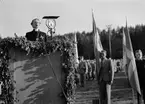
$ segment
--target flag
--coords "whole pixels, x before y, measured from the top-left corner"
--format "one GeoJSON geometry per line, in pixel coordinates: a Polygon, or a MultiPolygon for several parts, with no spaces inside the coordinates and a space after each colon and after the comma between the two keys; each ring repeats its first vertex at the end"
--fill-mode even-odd
{"type": "Polygon", "coordinates": [[[100,38],[96,25],[93,13],[92,13],[93,27],[93,35],[94,49],[94,53],[96,61],[96,67],[97,77],[99,74],[100,65],[99,58],[100,56],[99,55],[100,53],[103,49],[100,38]]]}
{"type": "Polygon", "coordinates": [[[129,32],[127,26],[127,22],[126,24],[126,28],[125,33],[123,28],[123,68],[125,69],[127,76],[129,80],[129,82],[132,88],[140,94],[141,94],[139,82],[138,77],[137,69],[134,55],[131,41],[129,32]]]}

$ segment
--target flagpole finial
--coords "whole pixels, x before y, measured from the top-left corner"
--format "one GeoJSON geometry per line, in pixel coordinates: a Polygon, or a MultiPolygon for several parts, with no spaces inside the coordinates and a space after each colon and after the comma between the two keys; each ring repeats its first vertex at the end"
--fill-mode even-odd
{"type": "Polygon", "coordinates": [[[125,16],[126,20],[126,27],[127,25],[127,16],[125,16]]]}
{"type": "Polygon", "coordinates": [[[125,16],[126,20],[127,22],[127,16],[125,16]]]}
{"type": "Polygon", "coordinates": [[[91,7],[92,16],[93,14],[94,13],[92,8],[91,7]]]}
{"type": "Polygon", "coordinates": [[[112,26],[112,24],[108,25],[106,25],[107,29],[110,30],[112,26]]]}

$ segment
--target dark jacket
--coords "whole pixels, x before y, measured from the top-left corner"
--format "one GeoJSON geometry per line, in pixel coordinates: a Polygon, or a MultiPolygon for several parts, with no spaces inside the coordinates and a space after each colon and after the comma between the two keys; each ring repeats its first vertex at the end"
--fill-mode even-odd
{"type": "Polygon", "coordinates": [[[88,71],[88,67],[86,61],[85,62],[84,60],[80,62],[78,66],[78,72],[81,74],[86,74],[88,71]]]}
{"type": "Polygon", "coordinates": [[[46,42],[46,33],[43,32],[39,30],[40,31],[36,31],[34,30],[30,32],[27,32],[25,38],[26,36],[27,40],[34,41],[38,40],[42,40],[46,42]]]}
{"type": "Polygon", "coordinates": [[[104,63],[103,61],[99,74],[99,81],[103,81],[101,80],[108,82],[113,81],[114,77],[114,73],[111,59],[104,59],[104,63]]]}
{"type": "Polygon", "coordinates": [[[136,63],[138,75],[140,85],[141,89],[143,87],[145,87],[144,82],[145,84],[145,60],[136,60],[136,63]]]}

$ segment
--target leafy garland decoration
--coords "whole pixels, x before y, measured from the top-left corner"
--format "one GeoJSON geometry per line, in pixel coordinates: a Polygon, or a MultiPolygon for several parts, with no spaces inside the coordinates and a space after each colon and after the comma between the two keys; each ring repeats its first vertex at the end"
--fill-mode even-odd
{"type": "MultiPolygon", "coordinates": [[[[40,41],[36,41],[34,42],[26,40],[25,37],[14,37],[16,38],[9,37],[5,38],[0,41],[0,79],[3,83],[2,89],[2,93],[0,96],[0,100],[5,100],[3,101],[7,104],[15,104],[13,103],[18,101],[18,100],[14,98],[15,83],[13,76],[13,72],[10,71],[8,67],[10,58],[8,49],[13,48],[18,48],[27,52],[27,54],[30,54],[34,56],[38,56],[46,54],[50,54],[56,51],[60,51],[63,58],[62,67],[65,73],[65,81],[64,90],[67,97],[66,101],[69,102],[74,98],[75,83],[74,76],[75,62],[74,52],[73,48],[74,46],[73,42],[68,39],[67,36],[56,36],[51,39],[48,36],[47,42],[40,41]]],[[[63,95],[62,93],[61,95],[63,95]]]]}

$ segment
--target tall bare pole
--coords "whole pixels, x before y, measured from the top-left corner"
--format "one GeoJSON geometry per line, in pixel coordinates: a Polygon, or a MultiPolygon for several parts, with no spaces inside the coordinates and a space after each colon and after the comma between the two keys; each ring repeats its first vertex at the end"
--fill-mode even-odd
{"type": "Polygon", "coordinates": [[[75,31],[74,36],[75,48],[75,56],[76,60],[75,60],[77,64],[79,64],[78,55],[78,51],[77,40],[77,36],[75,31]]]}
{"type": "Polygon", "coordinates": [[[111,33],[112,35],[111,30],[111,26],[113,25],[107,25],[108,30],[109,42],[109,58],[112,58],[112,51],[111,48],[112,50],[111,45],[111,33]]]}

